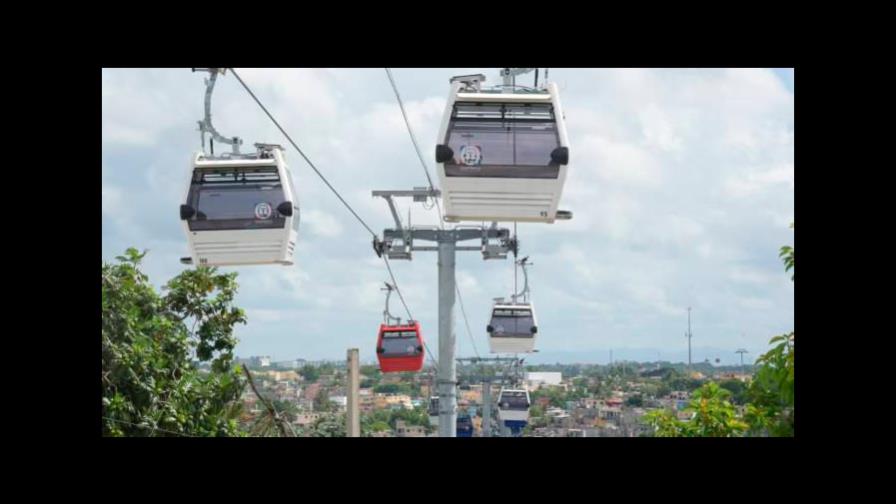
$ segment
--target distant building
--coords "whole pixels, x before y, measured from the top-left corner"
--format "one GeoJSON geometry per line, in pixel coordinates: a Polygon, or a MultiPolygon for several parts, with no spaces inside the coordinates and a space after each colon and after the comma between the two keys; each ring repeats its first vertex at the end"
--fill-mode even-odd
{"type": "Polygon", "coordinates": [[[280,369],[286,369],[290,370],[297,369],[299,365],[297,360],[288,360],[284,361],[273,362],[273,367],[280,369]]]}
{"type": "Polygon", "coordinates": [[[469,403],[481,403],[481,399],[482,395],[481,390],[473,390],[471,387],[471,390],[459,390],[459,399],[467,401],[469,403]]]}
{"type": "MultiPolygon", "coordinates": [[[[359,394],[359,408],[363,413],[368,414],[377,409],[376,404],[377,406],[376,396],[369,394],[359,394]]],[[[361,389],[362,392],[370,389],[361,389]]]]}
{"type": "Polygon", "coordinates": [[[402,420],[397,420],[395,432],[397,437],[426,437],[426,430],[423,426],[415,425],[408,425],[402,420]]]}
{"type": "Polygon", "coordinates": [[[270,371],[268,375],[276,381],[278,382],[287,381],[291,381],[295,382],[299,381],[299,375],[294,371],[270,371]]]}
{"type": "Polygon", "coordinates": [[[599,417],[605,420],[614,422],[618,422],[621,416],[622,411],[620,406],[621,402],[619,403],[612,402],[612,404],[608,399],[603,406],[599,407],[599,417]]]}
{"type": "Polygon", "coordinates": [[[338,405],[343,410],[347,408],[347,396],[343,395],[339,395],[335,396],[330,396],[329,401],[338,405]]]}
{"type": "Polygon", "coordinates": [[[315,412],[300,412],[296,414],[296,417],[293,423],[300,426],[304,426],[313,425],[321,417],[321,413],[315,412]]]}
{"type": "Polygon", "coordinates": [[[537,388],[543,385],[550,385],[559,386],[562,381],[562,372],[526,372],[524,378],[531,387],[537,388]]]}
{"type": "Polygon", "coordinates": [[[304,398],[311,400],[315,399],[320,391],[322,385],[318,383],[314,383],[309,385],[305,389],[303,394],[304,398]]]}
{"type": "Polygon", "coordinates": [[[390,407],[394,409],[402,408],[405,409],[413,409],[413,405],[410,396],[403,394],[396,394],[394,395],[385,395],[380,397],[384,397],[385,407],[390,407]]]}

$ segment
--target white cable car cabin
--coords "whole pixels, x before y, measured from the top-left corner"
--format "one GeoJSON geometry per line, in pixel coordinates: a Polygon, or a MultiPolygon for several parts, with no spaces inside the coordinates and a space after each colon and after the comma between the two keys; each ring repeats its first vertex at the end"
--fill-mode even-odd
{"type": "Polygon", "coordinates": [[[294,183],[280,146],[257,144],[257,154],[234,154],[228,157],[210,157],[198,152],[192,164],[189,186],[185,197],[186,203],[180,206],[180,215],[188,240],[192,264],[206,266],[292,264],[297,240],[300,217],[294,183]]]}
{"type": "Polygon", "coordinates": [[[498,419],[502,422],[528,422],[529,417],[530,397],[528,391],[524,389],[502,389],[499,395],[498,402],[498,419]]]}
{"type": "Polygon", "coordinates": [[[569,212],[558,213],[558,206],[566,178],[569,150],[565,121],[556,84],[552,82],[542,89],[513,93],[480,91],[464,82],[452,82],[451,89],[436,145],[436,159],[445,208],[445,221],[508,221],[553,223],[556,218],[571,218],[569,212]]]}
{"type": "Polygon", "coordinates": [[[534,351],[535,338],[537,331],[537,321],[533,303],[512,303],[510,304],[497,304],[493,306],[490,322],[487,328],[491,353],[529,353],[534,351]]]}

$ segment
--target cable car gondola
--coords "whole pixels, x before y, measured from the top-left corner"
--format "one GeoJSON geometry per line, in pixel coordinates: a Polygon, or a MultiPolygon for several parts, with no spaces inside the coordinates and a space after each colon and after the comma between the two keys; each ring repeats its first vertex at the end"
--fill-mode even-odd
{"type": "Polygon", "coordinates": [[[203,151],[194,155],[184,202],[180,207],[180,217],[188,240],[190,256],[181,259],[182,263],[209,266],[264,264],[292,265],[298,236],[299,206],[291,175],[280,145],[256,143],[257,153],[243,154],[238,151],[243,141],[237,137],[224,137],[213,126],[211,120],[211,99],[217,76],[226,73],[226,69],[218,68],[195,69],[210,73],[206,83],[204,120],[199,121],[203,151]],[[233,147],[233,152],[218,156],[214,154],[214,141],[233,147]],[[206,134],[210,134],[208,155],[204,152],[206,134]]]}
{"type": "Polygon", "coordinates": [[[184,203],[180,207],[180,215],[188,240],[192,263],[205,266],[268,264],[292,265],[298,235],[299,209],[292,179],[281,148],[275,145],[257,144],[258,153],[216,157],[197,153],[192,164],[189,184],[184,203]]]}
{"type": "Polygon", "coordinates": [[[456,437],[473,437],[474,427],[471,416],[465,412],[458,412],[456,422],[456,437]]]}
{"type": "Polygon", "coordinates": [[[480,75],[451,78],[451,87],[436,146],[436,159],[445,208],[445,220],[455,222],[463,220],[487,221],[553,222],[558,218],[571,218],[571,213],[557,210],[567,174],[569,144],[557,85],[551,81],[543,88],[513,92],[505,85],[504,92],[479,89],[486,77],[480,75]]]}
{"type": "Polygon", "coordinates": [[[378,335],[376,348],[377,356],[381,372],[385,373],[394,372],[418,372],[423,368],[424,352],[422,335],[419,322],[411,321],[404,325],[393,325],[381,324],[378,335]]]}
{"type": "Polygon", "coordinates": [[[528,391],[524,389],[502,389],[499,395],[498,402],[498,419],[515,434],[520,432],[528,423],[529,415],[530,399],[528,391]]]}
{"type": "Polygon", "coordinates": [[[493,305],[490,322],[487,328],[491,353],[528,353],[534,351],[535,339],[537,328],[534,305],[530,303],[499,303],[493,305]]]}
{"type": "Polygon", "coordinates": [[[381,372],[417,372],[422,369],[424,357],[424,344],[419,322],[410,320],[406,324],[402,324],[400,318],[392,316],[389,311],[389,301],[391,294],[395,287],[385,281],[385,288],[380,290],[387,291],[384,312],[384,323],[380,324],[376,346],[376,352],[381,372]]]}

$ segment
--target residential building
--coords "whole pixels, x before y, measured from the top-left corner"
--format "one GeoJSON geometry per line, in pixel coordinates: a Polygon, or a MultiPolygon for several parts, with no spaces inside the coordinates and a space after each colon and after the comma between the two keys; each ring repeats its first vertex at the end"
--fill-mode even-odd
{"type": "Polygon", "coordinates": [[[403,420],[397,420],[395,429],[396,437],[426,437],[426,430],[423,426],[406,424],[403,420]]]}
{"type": "Polygon", "coordinates": [[[293,423],[303,427],[307,426],[312,425],[318,421],[321,417],[321,413],[317,412],[300,412],[296,414],[296,417],[293,423]]]}
{"type": "Polygon", "coordinates": [[[524,379],[531,384],[536,386],[545,385],[560,385],[562,381],[562,372],[526,372],[524,375],[524,379]]]}
{"type": "Polygon", "coordinates": [[[329,396],[329,401],[338,405],[341,411],[347,409],[347,396],[342,395],[329,396]]]}

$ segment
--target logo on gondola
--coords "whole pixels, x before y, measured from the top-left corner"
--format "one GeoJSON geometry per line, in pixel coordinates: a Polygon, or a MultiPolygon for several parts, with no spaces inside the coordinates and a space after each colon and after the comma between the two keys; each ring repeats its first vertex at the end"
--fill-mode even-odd
{"type": "Polygon", "coordinates": [[[262,220],[271,218],[272,213],[272,208],[270,204],[266,202],[262,202],[257,204],[254,211],[256,218],[262,220]]]}
{"type": "Polygon", "coordinates": [[[460,152],[461,161],[466,165],[471,166],[475,166],[481,164],[481,150],[479,146],[473,145],[465,145],[461,147],[460,152]]]}

